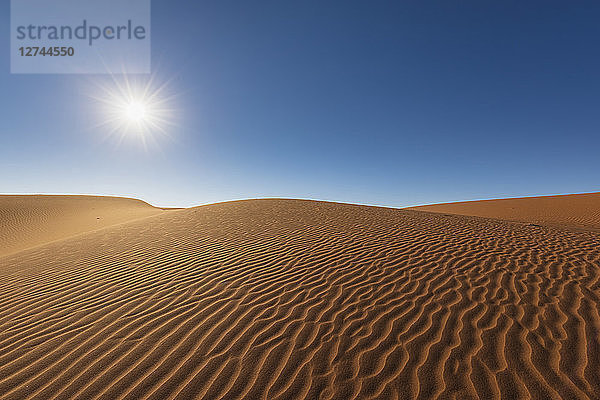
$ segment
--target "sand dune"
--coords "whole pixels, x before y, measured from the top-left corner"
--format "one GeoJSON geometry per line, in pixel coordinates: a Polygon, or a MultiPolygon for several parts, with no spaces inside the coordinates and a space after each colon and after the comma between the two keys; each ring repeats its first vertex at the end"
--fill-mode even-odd
{"type": "Polygon", "coordinates": [[[600,395],[600,236],[597,232],[536,226],[475,217],[297,200],[250,200],[172,211],[46,244],[0,258],[0,398],[5,399],[401,399],[598,399],[600,395]]]}
{"type": "Polygon", "coordinates": [[[124,198],[92,196],[10,195],[1,195],[0,200],[0,256],[16,252],[56,240],[132,220],[157,214],[162,211],[140,200],[124,198]]]}
{"type": "Polygon", "coordinates": [[[565,227],[600,230],[600,193],[565,195],[521,198],[501,199],[449,203],[429,205],[409,208],[414,210],[474,216],[532,223],[565,227]]]}

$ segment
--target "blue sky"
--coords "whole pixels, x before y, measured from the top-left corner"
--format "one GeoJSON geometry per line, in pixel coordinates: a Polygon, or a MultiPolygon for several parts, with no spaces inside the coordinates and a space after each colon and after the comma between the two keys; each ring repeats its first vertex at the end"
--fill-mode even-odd
{"type": "Polygon", "coordinates": [[[465,1],[297,1],[152,1],[152,49],[154,73],[175,93],[176,125],[168,130],[171,137],[146,150],[136,144],[102,140],[102,133],[89,128],[99,118],[89,97],[90,82],[111,83],[106,77],[67,75],[10,75],[9,1],[0,2],[1,49],[0,56],[0,193],[71,193],[134,196],[162,206],[186,206],[233,199],[261,197],[296,197],[393,206],[402,206],[459,200],[599,191],[600,150],[600,2],[507,1],[497,2],[465,1]]]}

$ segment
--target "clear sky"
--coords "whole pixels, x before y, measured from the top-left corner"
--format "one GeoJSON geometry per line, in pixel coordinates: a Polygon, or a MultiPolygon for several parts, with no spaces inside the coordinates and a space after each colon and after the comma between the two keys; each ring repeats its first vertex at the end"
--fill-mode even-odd
{"type": "Polygon", "coordinates": [[[233,199],[261,197],[296,197],[393,206],[404,206],[457,200],[600,191],[600,3],[596,1],[319,1],[207,1],[153,0],[152,5],[152,60],[156,79],[169,82],[177,126],[169,127],[169,138],[161,138],[147,149],[128,141],[105,140],[99,129],[89,129],[99,118],[88,94],[96,84],[111,83],[103,76],[10,75],[9,1],[0,2],[0,177],[0,193],[71,193],[134,196],[162,206],[186,206],[233,199]]]}

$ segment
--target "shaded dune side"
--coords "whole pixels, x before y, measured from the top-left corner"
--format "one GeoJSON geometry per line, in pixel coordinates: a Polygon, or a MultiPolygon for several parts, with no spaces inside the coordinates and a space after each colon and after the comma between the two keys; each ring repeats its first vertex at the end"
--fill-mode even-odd
{"type": "Polygon", "coordinates": [[[140,200],[125,198],[93,196],[33,195],[0,195],[0,256],[9,254],[57,240],[124,222],[157,214],[160,210],[140,200]]]}
{"type": "Polygon", "coordinates": [[[255,200],[220,204],[176,211],[33,249],[0,260],[0,393],[3,399],[318,399],[387,398],[391,399],[474,398],[597,399],[600,392],[600,236],[592,232],[573,232],[476,218],[369,207],[291,200],[255,200]]]}
{"type": "Polygon", "coordinates": [[[600,231],[600,193],[590,193],[588,194],[581,194],[535,197],[500,199],[460,202],[428,205],[408,208],[413,210],[474,216],[532,223],[593,230],[600,231]]]}

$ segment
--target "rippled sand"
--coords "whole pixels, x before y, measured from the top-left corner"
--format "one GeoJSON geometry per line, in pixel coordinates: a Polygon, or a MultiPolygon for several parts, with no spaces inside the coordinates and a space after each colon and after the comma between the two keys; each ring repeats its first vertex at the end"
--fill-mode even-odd
{"type": "MultiPolygon", "coordinates": [[[[147,205],[92,231],[50,236],[53,241],[23,250],[0,253],[0,398],[5,399],[284,399],[419,398],[494,399],[597,399],[600,395],[600,234],[594,230],[551,224],[504,221],[502,212],[491,219],[411,210],[402,210],[298,200],[246,200],[173,211],[156,210],[147,205]]],[[[19,215],[2,212],[0,240],[18,250],[17,233],[48,229],[48,219],[60,219],[64,209],[43,220],[30,217],[41,210],[24,210],[19,215]]],[[[598,215],[599,201],[590,215],[598,215]]]]}

